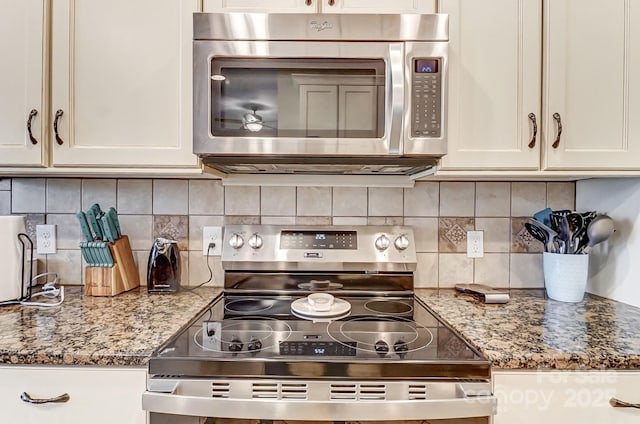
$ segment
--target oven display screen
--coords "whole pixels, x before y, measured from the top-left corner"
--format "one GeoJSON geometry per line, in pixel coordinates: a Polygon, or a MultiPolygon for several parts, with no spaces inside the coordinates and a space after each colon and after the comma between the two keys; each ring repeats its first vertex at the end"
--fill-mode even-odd
{"type": "Polygon", "coordinates": [[[356,356],[356,342],[345,342],[344,344],[335,342],[309,341],[286,341],[280,343],[280,355],[313,356],[356,356]]]}
{"type": "Polygon", "coordinates": [[[306,231],[286,230],[281,232],[280,245],[280,249],[340,249],[353,250],[357,249],[357,231],[306,231]]]}
{"type": "Polygon", "coordinates": [[[415,73],[438,73],[438,59],[415,59],[415,73]]]}

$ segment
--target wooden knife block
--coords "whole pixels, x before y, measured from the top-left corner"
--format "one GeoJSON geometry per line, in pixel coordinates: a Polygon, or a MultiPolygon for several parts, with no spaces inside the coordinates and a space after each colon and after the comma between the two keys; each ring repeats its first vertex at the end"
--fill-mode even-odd
{"type": "Polygon", "coordinates": [[[95,296],[114,296],[123,292],[139,287],[140,283],[138,271],[133,256],[128,237],[123,235],[113,243],[108,243],[114,263],[114,267],[86,267],[85,272],[85,291],[86,295],[95,296]]]}

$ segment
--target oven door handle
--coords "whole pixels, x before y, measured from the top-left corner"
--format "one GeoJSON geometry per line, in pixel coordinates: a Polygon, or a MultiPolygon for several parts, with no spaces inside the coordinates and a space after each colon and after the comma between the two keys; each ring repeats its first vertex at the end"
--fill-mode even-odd
{"type": "Polygon", "coordinates": [[[201,417],[211,417],[237,419],[296,420],[305,420],[312,416],[316,420],[338,421],[389,420],[421,420],[484,417],[496,415],[497,398],[491,394],[466,396],[457,390],[458,394],[451,397],[441,398],[408,400],[370,399],[319,400],[245,397],[247,398],[211,397],[211,382],[202,385],[191,380],[176,383],[170,392],[155,392],[147,391],[143,394],[142,407],[146,412],[201,417]]]}
{"type": "Polygon", "coordinates": [[[387,85],[387,96],[388,100],[386,113],[387,119],[387,127],[389,130],[387,134],[388,140],[388,153],[396,155],[402,154],[401,148],[403,136],[403,117],[405,88],[404,65],[404,47],[402,43],[390,43],[388,50],[388,67],[389,79],[387,85]]]}

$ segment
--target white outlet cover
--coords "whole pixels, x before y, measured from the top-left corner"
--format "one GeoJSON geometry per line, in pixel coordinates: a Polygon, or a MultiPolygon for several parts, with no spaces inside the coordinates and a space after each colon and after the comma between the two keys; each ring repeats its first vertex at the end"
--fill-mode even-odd
{"type": "Polygon", "coordinates": [[[211,256],[220,256],[222,249],[222,227],[218,226],[204,226],[203,229],[203,234],[202,251],[204,256],[208,255],[211,256]],[[214,243],[215,247],[210,250],[208,249],[209,243],[214,243]]]}
{"type": "Polygon", "coordinates": [[[484,256],[483,241],[483,231],[467,231],[467,256],[470,258],[481,258],[484,256]]]}
{"type": "Polygon", "coordinates": [[[54,254],[57,252],[56,225],[52,224],[45,225],[36,225],[36,246],[37,254],[54,254]]]}

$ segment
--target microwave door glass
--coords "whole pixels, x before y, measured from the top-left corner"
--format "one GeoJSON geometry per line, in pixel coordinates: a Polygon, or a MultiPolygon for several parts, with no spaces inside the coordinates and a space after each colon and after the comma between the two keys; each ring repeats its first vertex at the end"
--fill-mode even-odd
{"type": "Polygon", "coordinates": [[[384,60],[341,59],[337,60],[317,59],[251,59],[213,58],[211,62],[211,132],[213,136],[230,137],[369,138],[382,138],[384,133],[385,75],[384,60]]]}

